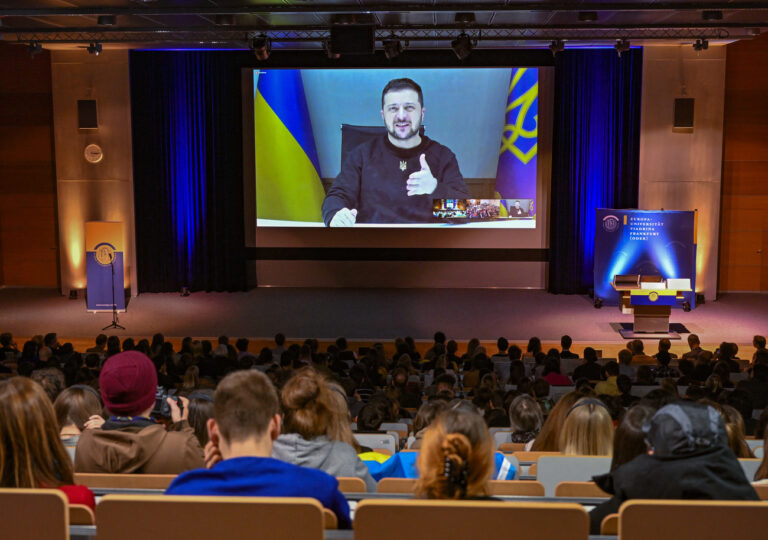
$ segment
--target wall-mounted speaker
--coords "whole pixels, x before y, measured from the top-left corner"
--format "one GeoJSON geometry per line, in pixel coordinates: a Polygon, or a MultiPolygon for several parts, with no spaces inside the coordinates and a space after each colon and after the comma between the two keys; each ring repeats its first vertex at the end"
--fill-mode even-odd
{"type": "Polygon", "coordinates": [[[693,132],[694,124],[694,98],[676,98],[674,101],[674,108],[673,131],[689,133],[693,132]]]}
{"type": "Polygon", "coordinates": [[[77,100],[78,116],[78,129],[98,129],[98,124],[96,100],[77,100]]]}

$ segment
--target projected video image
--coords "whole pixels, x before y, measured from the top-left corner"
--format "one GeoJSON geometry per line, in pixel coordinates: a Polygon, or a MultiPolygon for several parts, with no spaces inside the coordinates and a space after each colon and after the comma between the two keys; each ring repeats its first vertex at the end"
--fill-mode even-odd
{"type": "Polygon", "coordinates": [[[538,107],[538,70],[534,68],[468,68],[460,69],[404,69],[308,70],[280,69],[254,71],[254,123],[257,226],[342,227],[438,227],[535,228],[536,206],[538,107]]]}

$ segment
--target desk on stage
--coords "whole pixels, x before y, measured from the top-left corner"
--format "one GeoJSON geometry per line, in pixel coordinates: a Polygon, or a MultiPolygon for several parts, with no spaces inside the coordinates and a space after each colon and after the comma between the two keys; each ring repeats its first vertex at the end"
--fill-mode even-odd
{"type": "Polygon", "coordinates": [[[664,279],[661,275],[615,275],[611,285],[619,294],[619,306],[623,314],[634,314],[634,324],[632,329],[623,329],[618,332],[626,339],[641,339],[669,337],[675,339],[681,338],[676,332],[670,332],[669,321],[672,307],[684,299],[683,293],[691,291],[690,279],[664,279]]]}

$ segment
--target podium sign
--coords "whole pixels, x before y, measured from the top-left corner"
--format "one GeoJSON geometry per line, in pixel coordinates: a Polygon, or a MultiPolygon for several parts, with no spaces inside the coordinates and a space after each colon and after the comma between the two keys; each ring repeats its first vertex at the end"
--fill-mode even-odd
{"type": "Polygon", "coordinates": [[[113,300],[118,311],[125,311],[124,270],[124,224],[120,222],[86,222],[85,227],[87,290],[87,310],[93,312],[113,312],[113,300]]]}
{"type": "MultiPolygon", "coordinates": [[[[619,304],[619,293],[612,285],[615,276],[628,275],[658,276],[659,280],[666,280],[670,289],[681,289],[673,285],[680,279],[689,280],[690,285],[677,297],[682,299],[678,305],[685,301],[695,308],[696,248],[696,211],[661,211],[597,209],[594,260],[594,295],[607,306],[619,304]]],[[[648,305],[677,304],[670,298],[662,298],[670,293],[658,291],[656,295],[637,291],[632,298],[634,306],[647,301],[648,305]]]]}

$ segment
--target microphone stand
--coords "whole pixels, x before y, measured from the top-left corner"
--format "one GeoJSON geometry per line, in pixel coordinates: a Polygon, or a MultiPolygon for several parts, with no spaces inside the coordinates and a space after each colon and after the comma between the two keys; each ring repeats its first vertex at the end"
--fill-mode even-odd
{"type": "Polygon", "coordinates": [[[113,318],[112,323],[103,328],[102,330],[106,330],[112,328],[125,330],[125,327],[121,326],[119,323],[117,312],[115,297],[115,279],[114,262],[115,256],[113,252],[110,262],[112,283],[112,292],[113,318]]]}

